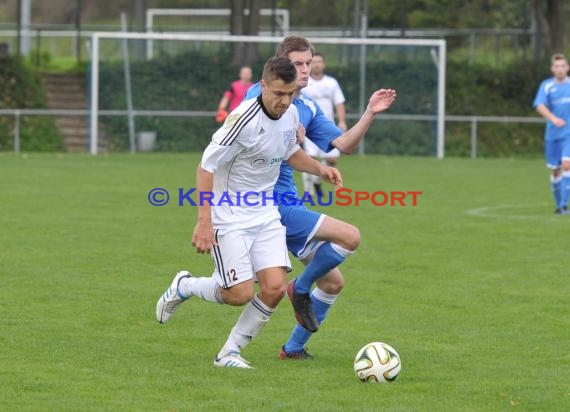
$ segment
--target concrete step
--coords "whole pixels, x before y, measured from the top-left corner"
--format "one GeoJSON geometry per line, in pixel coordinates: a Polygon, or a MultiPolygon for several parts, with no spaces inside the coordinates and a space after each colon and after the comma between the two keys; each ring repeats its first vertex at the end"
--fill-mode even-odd
{"type": "Polygon", "coordinates": [[[75,116],[61,117],[61,116],[55,118],[56,125],[59,127],[87,127],[89,122],[87,116],[75,116]]]}
{"type": "MultiPolygon", "coordinates": [[[[43,74],[42,76],[46,93],[48,108],[55,109],[77,109],[86,110],[88,106],[85,77],[80,75],[56,74],[43,74]]],[[[56,116],[55,122],[60,132],[66,151],[71,152],[82,152],[84,153],[89,151],[89,124],[87,116],[79,116],[72,115],[68,116],[56,116]]],[[[98,151],[103,152],[108,151],[106,135],[102,127],[100,128],[99,134],[98,151]]]]}
{"type": "Polygon", "coordinates": [[[46,81],[44,79],[44,87],[48,90],[54,90],[71,91],[76,92],[78,91],[85,92],[85,85],[81,82],[68,82],[62,83],[46,81]]]}
{"type": "Polygon", "coordinates": [[[70,96],[68,97],[59,95],[55,96],[48,97],[47,101],[49,107],[56,109],[87,109],[88,105],[87,101],[83,98],[75,96],[70,96]]]}

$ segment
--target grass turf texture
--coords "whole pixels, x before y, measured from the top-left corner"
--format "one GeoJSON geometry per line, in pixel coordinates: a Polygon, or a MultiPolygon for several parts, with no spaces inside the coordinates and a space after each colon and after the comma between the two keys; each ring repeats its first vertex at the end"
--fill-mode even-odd
{"type": "Polygon", "coordinates": [[[191,300],[182,306],[168,325],[159,325],[154,318],[155,303],[178,269],[187,268],[198,274],[210,275],[211,258],[195,254],[191,244],[196,208],[176,206],[176,188],[193,188],[198,154],[158,154],[91,156],[52,154],[0,155],[0,278],[1,331],[0,338],[0,404],[4,410],[64,411],[309,410],[322,411],[374,410],[411,411],[570,410],[569,297],[567,240],[570,216],[554,216],[546,172],[541,160],[484,160],[343,156],[340,163],[346,186],[355,190],[422,190],[417,207],[376,207],[368,203],[360,206],[321,208],[330,215],[352,222],[361,229],[363,241],[356,255],[342,265],[347,284],[325,324],[309,343],[314,362],[280,361],[277,352],[288,336],[294,320],[289,302],[285,298],[267,326],[243,354],[257,369],[251,371],[216,369],[212,361],[242,309],[191,300]],[[352,361],[360,346],[379,339],[397,348],[404,366],[397,382],[387,385],[361,384],[354,375],[352,361]],[[173,195],[167,207],[152,207],[146,197],[153,187],[164,187],[173,195]]]}

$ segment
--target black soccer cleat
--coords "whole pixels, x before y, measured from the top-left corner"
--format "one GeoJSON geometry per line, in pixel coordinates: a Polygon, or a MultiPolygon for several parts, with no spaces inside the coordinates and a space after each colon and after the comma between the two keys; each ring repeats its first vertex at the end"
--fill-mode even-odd
{"type": "Polygon", "coordinates": [[[558,208],[555,210],[555,214],[566,215],[570,214],[570,213],[567,206],[562,206],[564,207],[558,208]]]}
{"type": "Polygon", "coordinates": [[[312,303],[310,298],[310,294],[305,294],[297,293],[294,288],[295,280],[292,280],[287,287],[287,294],[292,304],[296,319],[301,326],[313,333],[318,330],[319,324],[315,314],[312,308],[312,303]]]}
{"type": "Polygon", "coordinates": [[[320,194],[322,195],[322,184],[320,183],[314,183],[314,188],[315,192],[317,195],[320,194]]]}
{"type": "Polygon", "coordinates": [[[304,347],[302,351],[296,352],[287,352],[285,349],[285,345],[283,345],[280,351],[279,356],[281,360],[285,360],[289,359],[296,360],[313,360],[314,358],[311,354],[310,355],[304,347]]]}

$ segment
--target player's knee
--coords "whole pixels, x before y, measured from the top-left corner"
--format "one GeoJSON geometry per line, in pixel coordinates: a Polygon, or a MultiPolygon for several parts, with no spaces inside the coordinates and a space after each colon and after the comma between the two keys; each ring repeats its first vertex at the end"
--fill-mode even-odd
{"type": "Polygon", "coordinates": [[[275,302],[279,302],[282,299],[286,292],[287,286],[284,282],[279,284],[277,283],[275,284],[266,285],[264,292],[271,300],[275,302]]]}
{"type": "Polygon", "coordinates": [[[337,295],[341,292],[344,287],[344,279],[342,275],[338,272],[335,276],[325,276],[317,281],[317,285],[319,289],[328,294],[333,295],[337,295]]]}
{"type": "Polygon", "coordinates": [[[356,226],[349,225],[347,229],[343,241],[344,244],[340,245],[351,251],[353,251],[357,249],[361,242],[361,235],[359,230],[356,226]]]}
{"type": "Polygon", "coordinates": [[[553,169],[552,168],[551,173],[553,177],[557,177],[561,175],[561,169],[559,168],[557,169],[553,169]]]}
{"type": "Polygon", "coordinates": [[[287,285],[284,283],[280,285],[276,284],[267,285],[269,284],[261,284],[259,295],[263,303],[272,308],[276,308],[281,300],[282,300],[286,292],[287,285]]]}

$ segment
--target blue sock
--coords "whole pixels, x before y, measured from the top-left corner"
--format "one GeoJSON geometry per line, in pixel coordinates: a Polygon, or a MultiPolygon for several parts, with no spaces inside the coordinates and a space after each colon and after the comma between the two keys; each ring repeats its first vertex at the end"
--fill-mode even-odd
{"type": "Polygon", "coordinates": [[[318,248],[309,264],[305,268],[295,281],[295,292],[303,294],[309,294],[312,286],[315,281],[343,262],[348,255],[352,253],[352,252],[330,242],[326,242],[318,248]]]}
{"type": "MultiPolygon", "coordinates": [[[[338,295],[331,295],[324,292],[317,288],[315,288],[311,294],[312,306],[318,320],[321,325],[326,317],[329,310],[338,295]]],[[[305,345],[312,335],[313,333],[304,328],[298,324],[296,324],[285,346],[285,352],[297,352],[302,351],[305,345]]]]}
{"type": "Polygon", "coordinates": [[[566,207],[570,198],[570,171],[563,171],[562,176],[560,191],[560,200],[559,207],[566,207]]]}
{"type": "Polygon", "coordinates": [[[551,189],[553,194],[554,200],[556,206],[554,207],[558,208],[560,207],[561,197],[561,186],[562,176],[560,176],[554,177],[552,174],[550,178],[551,185],[551,189]]]}

